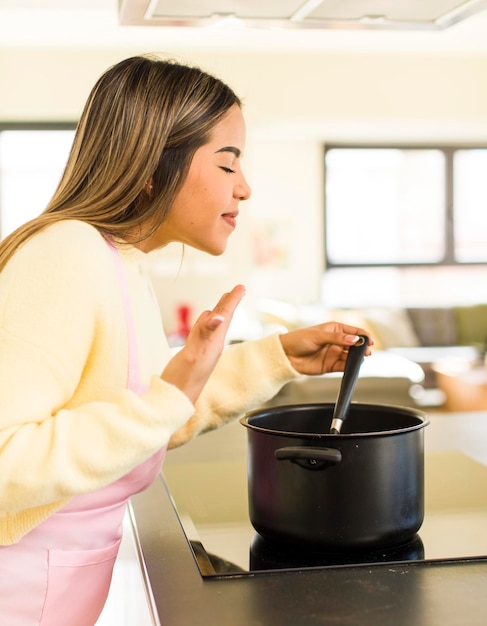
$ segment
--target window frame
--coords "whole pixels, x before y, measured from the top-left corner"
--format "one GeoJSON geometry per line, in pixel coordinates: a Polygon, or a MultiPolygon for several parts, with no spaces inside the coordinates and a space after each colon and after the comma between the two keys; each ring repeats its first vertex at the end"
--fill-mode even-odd
{"type": "Polygon", "coordinates": [[[420,267],[430,268],[435,267],[464,267],[483,266],[487,265],[487,261],[465,262],[456,260],[454,256],[454,206],[453,201],[454,193],[453,184],[454,178],[453,167],[454,155],[456,151],[467,150],[487,150],[487,145],[471,143],[467,144],[441,144],[431,143],[421,144],[385,143],[374,144],[370,143],[332,143],[324,145],[323,156],[324,182],[323,186],[324,194],[324,218],[323,236],[325,271],[337,268],[376,267],[381,268],[391,267],[395,268],[420,267]],[[441,151],[445,157],[445,212],[444,231],[445,253],[442,259],[436,262],[409,262],[399,263],[395,262],[361,263],[340,263],[334,262],[329,258],[326,243],[327,233],[326,180],[327,176],[326,155],[331,149],[347,149],[351,150],[366,149],[429,150],[441,151]]]}
{"type": "Polygon", "coordinates": [[[37,130],[41,131],[52,130],[75,130],[77,126],[78,122],[74,121],[58,121],[60,122],[48,121],[44,122],[40,121],[26,121],[12,122],[0,121],[0,132],[16,130],[22,131],[37,130]]]}

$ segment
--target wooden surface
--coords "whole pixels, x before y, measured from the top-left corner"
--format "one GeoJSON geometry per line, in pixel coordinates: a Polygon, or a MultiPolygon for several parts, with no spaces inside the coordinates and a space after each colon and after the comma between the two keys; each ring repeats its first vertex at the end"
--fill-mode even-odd
{"type": "Polygon", "coordinates": [[[434,369],[436,376],[438,387],[445,393],[445,401],[444,408],[449,411],[475,411],[487,409],[487,367],[453,360],[444,360],[435,364],[434,369]]]}

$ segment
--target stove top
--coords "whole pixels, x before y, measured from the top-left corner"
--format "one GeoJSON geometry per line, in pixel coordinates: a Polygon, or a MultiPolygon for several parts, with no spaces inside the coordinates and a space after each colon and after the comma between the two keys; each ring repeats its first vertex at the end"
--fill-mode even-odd
{"type": "Polygon", "coordinates": [[[459,449],[429,449],[426,444],[425,457],[425,517],[419,532],[405,544],[383,550],[336,553],[272,543],[259,536],[253,528],[248,517],[245,458],[218,460],[191,467],[175,464],[165,468],[164,475],[184,531],[202,577],[242,576],[282,570],[360,566],[381,563],[402,563],[410,561],[443,561],[487,558],[487,465],[459,449]],[[209,488],[204,493],[198,487],[198,479],[209,488]]]}

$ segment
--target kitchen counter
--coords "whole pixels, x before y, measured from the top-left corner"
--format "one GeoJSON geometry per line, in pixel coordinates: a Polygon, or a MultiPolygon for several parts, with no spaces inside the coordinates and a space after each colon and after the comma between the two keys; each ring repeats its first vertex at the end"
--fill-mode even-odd
{"type": "MultiPolygon", "coordinates": [[[[163,626],[228,626],[306,626],[338,624],[348,626],[411,626],[485,625],[487,618],[487,554],[465,559],[457,558],[450,561],[418,562],[317,568],[205,578],[201,574],[187,540],[165,479],[162,475],[148,490],[132,499],[131,514],[149,597],[155,614],[163,626]]],[[[426,446],[433,451],[455,450],[487,466],[487,412],[433,415],[427,429],[426,446]]],[[[224,491],[218,496],[224,500],[227,495],[224,491]]],[[[455,528],[454,532],[462,533],[462,528],[455,528]]]]}

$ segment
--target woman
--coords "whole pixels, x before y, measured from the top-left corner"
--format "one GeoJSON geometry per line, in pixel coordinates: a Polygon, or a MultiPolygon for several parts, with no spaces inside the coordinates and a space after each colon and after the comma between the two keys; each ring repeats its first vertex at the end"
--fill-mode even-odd
{"type": "Polygon", "coordinates": [[[196,69],[150,57],[134,57],[113,66],[99,79],[86,103],[61,182],[45,212],[5,239],[0,247],[0,623],[6,626],[93,626],[104,604],[120,540],[122,519],[128,497],[147,487],[159,472],[166,447],[178,446],[200,433],[215,428],[272,397],[287,382],[300,374],[320,374],[343,369],[348,348],[364,330],[332,322],[223,349],[226,331],[245,290],[240,284],[197,320],[182,350],[171,358],[145,266],[146,254],[175,240],[219,256],[236,225],[239,203],[251,194],[240,165],[246,134],[239,99],[224,83],[196,69]]]}

